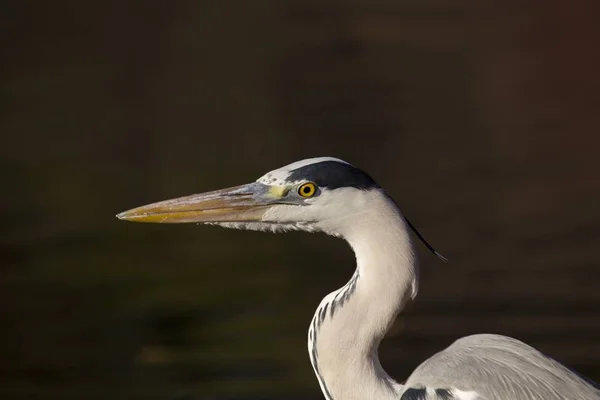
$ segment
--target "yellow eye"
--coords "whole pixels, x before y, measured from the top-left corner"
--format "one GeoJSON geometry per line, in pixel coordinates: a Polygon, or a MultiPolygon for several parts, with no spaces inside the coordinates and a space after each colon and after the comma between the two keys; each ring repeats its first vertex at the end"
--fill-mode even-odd
{"type": "Polygon", "coordinates": [[[316,190],[316,186],[313,182],[309,182],[302,184],[298,189],[298,194],[303,197],[307,198],[312,196],[315,194],[316,190]]]}

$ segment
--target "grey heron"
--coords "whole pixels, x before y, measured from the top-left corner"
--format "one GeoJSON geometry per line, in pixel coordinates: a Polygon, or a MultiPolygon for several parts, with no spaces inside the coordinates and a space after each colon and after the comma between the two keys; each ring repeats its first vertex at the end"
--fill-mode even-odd
{"type": "MultiPolygon", "coordinates": [[[[378,358],[378,347],[387,330],[408,301],[415,298],[418,288],[418,262],[408,229],[413,227],[403,216],[396,204],[369,175],[345,161],[327,156],[299,161],[272,171],[250,184],[158,202],[120,213],[117,218],[130,221],[167,223],[203,223],[241,229],[277,232],[292,230],[324,233],[345,239],[354,251],[357,265],[353,275],[344,286],[325,296],[316,310],[308,331],[308,350],[310,360],[325,398],[331,400],[374,399],[425,400],[530,400],[577,400],[600,399],[600,387],[519,340],[495,334],[478,334],[459,339],[445,349],[423,362],[403,384],[394,381],[383,369],[378,358]]],[[[434,251],[414,229],[430,250],[434,251]]]]}

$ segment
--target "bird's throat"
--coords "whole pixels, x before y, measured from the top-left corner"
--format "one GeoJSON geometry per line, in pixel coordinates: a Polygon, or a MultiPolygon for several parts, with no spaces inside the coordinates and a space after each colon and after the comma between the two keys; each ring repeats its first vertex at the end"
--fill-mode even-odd
{"type": "Polygon", "coordinates": [[[344,238],[349,242],[355,253],[357,261],[356,271],[347,284],[325,297],[317,309],[309,330],[309,356],[326,399],[381,399],[394,398],[400,387],[382,369],[377,356],[377,350],[381,340],[406,302],[417,293],[417,265],[407,227],[394,203],[372,207],[373,211],[357,217],[343,234],[344,238]]]}

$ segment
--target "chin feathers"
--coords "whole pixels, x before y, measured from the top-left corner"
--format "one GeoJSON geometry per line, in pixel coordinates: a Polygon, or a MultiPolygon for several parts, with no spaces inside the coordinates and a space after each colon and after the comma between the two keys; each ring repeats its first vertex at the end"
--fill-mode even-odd
{"type": "Polygon", "coordinates": [[[203,223],[206,225],[212,225],[227,228],[245,230],[266,232],[275,233],[283,233],[291,231],[296,231],[315,232],[319,229],[305,223],[280,223],[258,222],[214,222],[210,223],[203,223]]]}

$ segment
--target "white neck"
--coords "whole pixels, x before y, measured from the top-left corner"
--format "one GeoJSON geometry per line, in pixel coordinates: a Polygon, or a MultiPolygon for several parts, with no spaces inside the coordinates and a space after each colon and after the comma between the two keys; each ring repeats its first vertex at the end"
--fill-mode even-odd
{"type": "Polygon", "coordinates": [[[318,308],[309,329],[309,355],[325,396],[328,400],[375,399],[397,399],[402,386],[391,379],[383,370],[379,362],[377,351],[380,342],[396,317],[408,300],[416,295],[418,280],[418,267],[409,234],[404,220],[394,202],[381,192],[368,200],[373,204],[360,214],[354,214],[344,221],[336,221],[336,232],[346,239],[354,250],[357,261],[357,268],[351,280],[343,287],[325,297],[318,308]]]}

